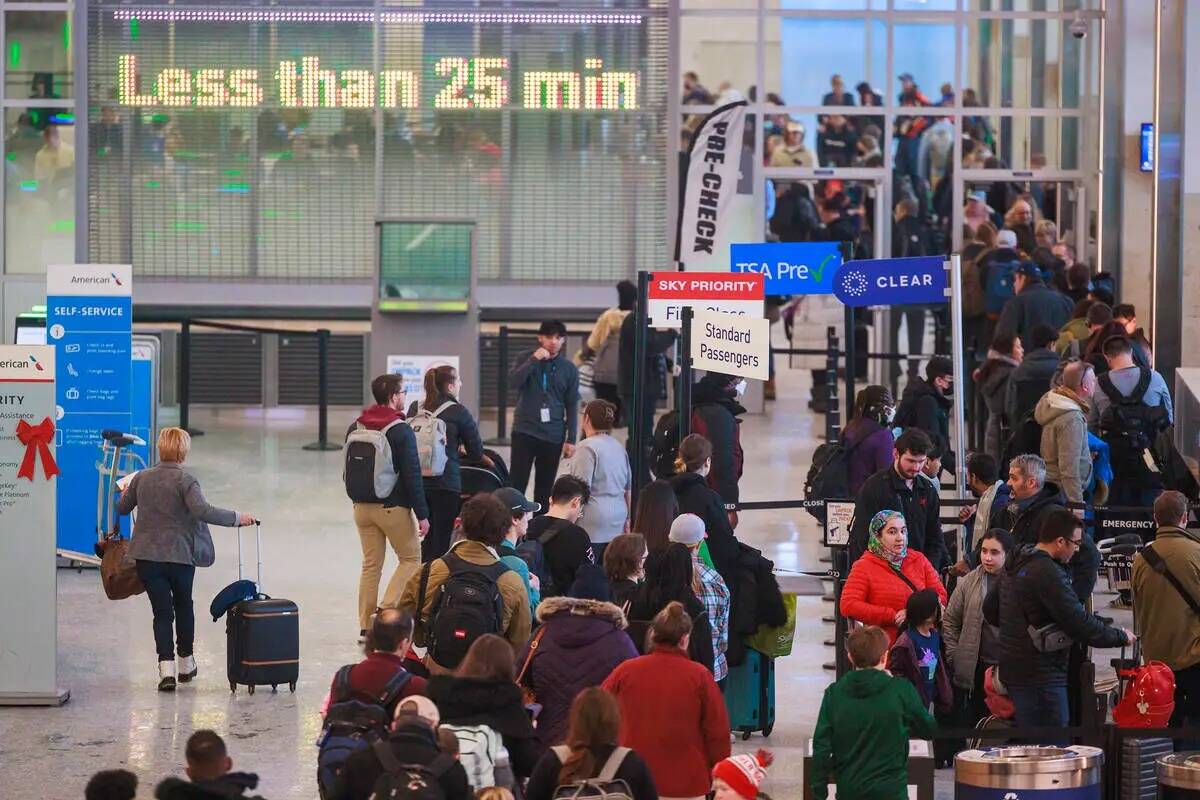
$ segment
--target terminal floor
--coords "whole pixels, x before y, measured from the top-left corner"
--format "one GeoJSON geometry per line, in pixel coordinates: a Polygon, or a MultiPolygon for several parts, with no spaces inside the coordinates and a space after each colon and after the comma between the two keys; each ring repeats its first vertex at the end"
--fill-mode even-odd
{"type": "MultiPolygon", "coordinates": [[[[237,550],[232,530],[214,529],[218,555],[214,567],[197,571],[196,586],[198,679],[173,694],[157,694],[149,604],[144,596],[114,603],[104,598],[96,571],[59,570],[59,685],[72,691],[69,703],[58,709],[0,708],[0,783],[5,797],[62,800],[82,797],[85,780],[96,770],[121,767],[137,772],[143,783],[138,798],[151,798],[158,779],[182,772],[182,747],[193,730],[212,727],[227,738],[236,767],[260,774],[260,793],[272,800],[315,799],[315,740],[320,726],[319,707],[336,667],[357,658],[355,609],[360,550],[341,482],[341,455],[301,450],[313,438],[314,416],[303,410],[231,409],[196,413],[193,423],[208,433],[195,439],[189,464],[212,502],[259,515],[264,521],[264,591],[297,601],[301,609],[302,665],[297,693],[230,693],[224,674],[224,626],[203,614],[212,595],[237,574],[237,550]]],[[[833,630],[820,620],[832,607],[815,596],[799,599],[796,645],[792,655],[778,662],[777,724],[768,742],[777,755],[764,790],[777,799],[801,797],[803,745],[813,729],[822,693],[832,674],[821,667],[833,654],[823,643],[833,630]]],[[[824,421],[806,409],[808,372],[780,369],[780,398],[765,415],[748,417],[743,434],[747,455],[742,491],[745,500],[797,499],[824,421]]],[[[782,570],[820,570],[822,550],[815,521],[801,510],[744,512],[737,534],[766,552],[782,570]]],[[[331,411],[330,430],[338,431],[354,416],[351,408],[331,411]]],[[[938,797],[952,796],[951,774],[943,769],[938,776],[938,797]]],[[[759,735],[733,747],[747,753],[765,743],[759,735]]],[[[253,569],[252,535],[247,535],[246,563],[253,569]]]]}

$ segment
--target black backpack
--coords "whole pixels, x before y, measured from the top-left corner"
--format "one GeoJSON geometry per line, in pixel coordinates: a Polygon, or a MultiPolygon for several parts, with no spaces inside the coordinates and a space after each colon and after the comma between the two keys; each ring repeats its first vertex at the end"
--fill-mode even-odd
{"type": "Polygon", "coordinates": [[[545,545],[555,538],[569,523],[565,520],[560,520],[554,523],[536,539],[525,539],[516,546],[517,555],[525,561],[531,572],[537,576],[540,584],[540,593],[543,598],[558,595],[552,573],[547,563],[544,552],[545,545]]]}
{"type": "Polygon", "coordinates": [[[668,480],[676,474],[675,463],[678,454],[679,440],[679,423],[677,410],[669,410],[660,417],[655,427],[653,434],[650,469],[656,477],[663,480],[668,480]]]}
{"type": "Polygon", "coordinates": [[[445,794],[440,783],[440,777],[456,763],[454,757],[442,752],[427,765],[401,763],[385,739],[372,744],[375,754],[383,769],[373,786],[371,796],[372,800],[444,800],[445,794]]]}
{"type": "Polygon", "coordinates": [[[1019,455],[1028,454],[1040,455],[1041,449],[1042,426],[1035,419],[1033,410],[1030,410],[1014,428],[1004,448],[1004,459],[1006,463],[1019,455]]]}
{"type": "MultiPolygon", "coordinates": [[[[845,446],[844,437],[832,442],[827,442],[819,446],[814,453],[813,460],[805,480],[804,489],[806,500],[824,500],[850,497],[849,480],[849,456],[862,442],[857,442],[849,447],[845,446]]],[[[814,517],[823,522],[825,518],[825,510],[824,506],[806,508],[814,517]]]]}
{"type": "MultiPolygon", "coordinates": [[[[440,666],[453,669],[458,666],[472,643],[483,634],[501,634],[504,607],[497,580],[510,569],[500,561],[487,565],[478,565],[465,561],[451,550],[442,559],[449,571],[431,611],[427,634],[430,655],[440,666]]],[[[424,609],[431,562],[422,566],[417,609],[424,609]]]]}
{"type": "Polygon", "coordinates": [[[365,701],[355,696],[350,687],[350,673],[355,665],[346,665],[339,670],[335,677],[328,710],[318,744],[318,787],[321,798],[328,797],[348,758],[374,741],[385,737],[393,716],[392,708],[412,676],[404,669],[398,669],[379,695],[371,701],[365,701]]]}
{"type": "Polygon", "coordinates": [[[1111,462],[1123,479],[1127,477],[1145,479],[1151,477],[1151,471],[1144,461],[1144,452],[1149,450],[1153,453],[1158,434],[1166,429],[1169,423],[1167,411],[1163,406],[1147,406],[1142,400],[1150,384],[1152,372],[1145,368],[1139,368],[1139,378],[1130,395],[1122,395],[1112,382],[1110,372],[1099,377],[1099,385],[1110,401],[1110,405],[1102,412],[1099,422],[1099,436],[1109,445],[1111,462]]]}

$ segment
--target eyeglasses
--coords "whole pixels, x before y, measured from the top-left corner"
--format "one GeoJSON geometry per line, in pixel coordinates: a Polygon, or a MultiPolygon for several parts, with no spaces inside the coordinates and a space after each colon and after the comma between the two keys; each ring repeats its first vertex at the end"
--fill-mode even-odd
{"type": "Polygon", "coordinates": [[[1065,540],[1070,544],[1076,548],[1081,547],[1083,539],[1082,538],[1074,538],[1065,540]]]}

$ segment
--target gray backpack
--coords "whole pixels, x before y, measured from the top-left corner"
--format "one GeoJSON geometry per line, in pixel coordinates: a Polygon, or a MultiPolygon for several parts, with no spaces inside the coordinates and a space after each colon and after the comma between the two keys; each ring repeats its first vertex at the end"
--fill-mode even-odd
{"type": "Polygon", "coordinates": [[[445,421],[440,418],[440,414],[456,403],[447,401],[431,412],[423,407],[411,419],[409,423],[415,435],[419,460],[423,477],[438,477],[443,475],[448,461],[447,446],[447,427],[445,421]]]}
{"type": "Polygon", "coordinates": [[[394,466],[391,447],[387,437],[388,431],[396,425],[403,424],[403,420],[396,420],[380,430],[369,429],[359,423],[347,438],[345,447],[344,482],[348,497],[354,502],[377,503],[388,498],[394,490],[399,478],[394,466]]]}
{"type": "MultiPolygon", "coordinates": [[[[615,777],[631,749],[623,747],[617,747],[610,756],[599,773],[595,778],[559,785],[552,796],[552,800],[633,800],[633,793],[626,781],[615,777]]],[[[556,746],[551,749],[559,759],[561,764],[565,764],[571,753],[570,747],[564,746],[556,746]]]]}
{"type": "Polygon", "coordinates": [[[618,383],[619,367],[620,336],[619,331],[610,335],[600,346],[593,363],[593,381],[598,383],[614,384],[618,383]]]}

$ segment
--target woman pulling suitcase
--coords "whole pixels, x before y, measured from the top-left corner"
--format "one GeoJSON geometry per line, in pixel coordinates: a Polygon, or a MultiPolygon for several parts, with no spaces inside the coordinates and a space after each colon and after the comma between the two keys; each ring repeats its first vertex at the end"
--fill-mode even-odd
{"type": "Polygon", "coordinates": [[[194,626],[192,591],[195,568],[210,566],[216,558],[208,524],[230,527],[255,524],[254,515],[214,507],[205,500],[197,479],[182,468],[192,445],[189,434],[181,428],[169,427],[161,430],[157,442],[159,464],[135,474],[117,503],[118,514],[126,515],[138,508],[130,545],[131,555],[136,560],[137,574],[144,585],[152,606],[154,636],[158,657],[159,691],[175,691],[177,676],[175,653],[178,653],[178,681],[189,682],[198,672],[193,652],[194,626]]]}

